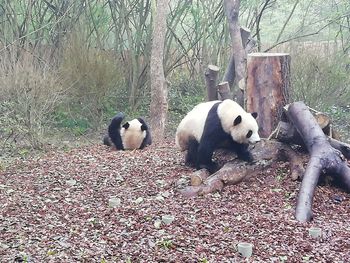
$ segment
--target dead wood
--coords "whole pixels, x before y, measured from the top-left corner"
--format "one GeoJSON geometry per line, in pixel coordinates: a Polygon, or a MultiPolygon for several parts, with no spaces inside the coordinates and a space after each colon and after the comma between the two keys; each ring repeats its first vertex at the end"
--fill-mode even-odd
{"type": "MultiPolygon", "coordinates": [[[[286,143],[299,145],[306,149],[306,147],[302,138],[300,135],[291,123],[280,121],[277,128],[271,138],[277,139],[279,141],[286,143]]],[[[346,159],[350,160],[350,145],[330,137],[327,137],[328,141],[332,147],[338,150],[343,154],[346,159]]]]}
{"type": "Polygon", "coordinates": [[[232,95],[230,91],[229,85],[230,84],[226,81],[219,83],[217,87],[217,88],[219,95],[219,99],[222,100],[228,99],[232,99],[232,95]]]}
{"type": "MultiPolygon", "coordinates": [[[[235,160],[229,163],[226,163],[220,170],[213,174],[205,180],[204,180],[202,184],[189,186],[181,190],[180,193],[187,197],[191,197],[201,195],[203,195],[217,191],[221,191],[224,186],[236,184],[251,177],[256,177],[260,174],[266,172],[266,168],[270,167],[273,162],[280,160],[287,160],[290,162],[291,170],[291,176],[295,179],[302,175],[304,171],[302,164],[304,164],[300,156],[295,153],[290,147],[276,141],[262,140],[260,143],[256,144],[252,152],[255,158],[256,162],[252,164],[246,164],[239,160],[235,160]]],[[[196,174],[198,171],[193,174],[196,174]]]]}
{"type": "Polygon", "coordinates": [[[216,85],[219,71],[219,67],[218,67],[214,65],[208,65],[208,67],[205,73],[205,77],[207,92],[207,101],[217,100],[218,98],[217,91],[217,87],[216,85]]]}
{"type": "Polygon", "coordinates": [[[290,55],[286,53],[253,53],[248,55],[247,64],[247,72],[246,103],[248,112],[257,112],[259,117],[257,120],[260,128],[259,133],[261,137],[266,138],[274,131],[278,123],[281,119],[283,111],[283,107],[289,102],[290,78],[290,55]]]}
{"type": "Polygon", "coordinates": [[[235,72],[234,77],[234,82],[237,87],[235,94],[235,101],[244,107],[245,78],[246,74],[246,51],[244,48],[241,32],[241,29],[239,25],[239,17],[240,1],[232,0],[224,0],[223,4],[225,12],[229,25],[229,30],[231,38],[232,44],[232,48],[233,52],[230,60],[229,67],[226,74],[232,74],[229,72],[235,72]]]}
{"type": "MultiPolygon", "coordinates": [[[[235,78],[235,69],[234,50],[232,50],[232,54],[231,54],[229,62],[224,75],[223,78],[223,82],[227,81],[230,89],[234,86],[233,85],[235,78]]],[[[254,42],[250,34],[251,34],[249,29],[248,28],[240,27],[240,30],[243,48],[247,51],[245,52],[249,53],[252,49],[252,44],[254,47],[254,42]]]]}
{"type": "Polygon", "coordinates": [[[206,169],[201,169],[191,174],[191,185],[193,186],[197,186],[201,184],[208,178],[210,174],[208,170],[206,169]]]}
{"type": "Polygon", "coordinates": [[[346,159],[350,160],[350,145],[335,139],[328,137],[328,140],[331,146],[336,149],[340,151],[344,156],[346,159]]]}
{"type": "Polygon", "coordinates": [[[287,112],[288,117],[291,121],[298,132],[303,139],[305,145],[310,154],[310,160],[307,166],[301,185],[298,197],[296,209],[296,218],[300,221],[310,221],[312,218],[312,204],[315,188],[318,182],[319,177],[321,173],[327,173],[332,175],[343,182],[344,187],[348,192],[350,189],[350,169],[345,161],[341,152],[333,148],[330,144],[327,138],[306,105],[302,102],[296,102],[289,105],[287,112]]]}

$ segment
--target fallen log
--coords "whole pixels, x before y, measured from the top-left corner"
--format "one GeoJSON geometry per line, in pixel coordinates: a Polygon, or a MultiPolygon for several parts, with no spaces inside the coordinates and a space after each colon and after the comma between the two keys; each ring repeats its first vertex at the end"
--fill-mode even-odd
{"type": "Polygon", "coordinates": [[[306,148],[310,154],[310,160],[305,171],[299,192],[296,208],[296,219],[303,222],[309,221],[313,218],[312,211],[312,204],[315,188],[318,182],[319,177],[321,173],[331,174],[338,179],[342,181],[345,190],[350,191],[350,169],[345,161],[341,152],[331,146],[327,138],[306,105],[302,102],[294,102],[287,107],[287,115],[302,138],[306,148]]]}
{"type": "MultiPolygon", "coordinates": [[[[202,184],[195,183],[180,190],[180,193],[187,197],[192,197],[206,194],[222,190],[225,185],[233,185],[252,177],[256,177],[259,173],[263,173],[273,163],[280,160],[288,160],[290,163],[292,179],[296,179],[304,173],[303,162],[302,157],[297,154],[288,146],[274,140],[262,140],[261,142],[255,145],[253,153],[256,162],[252,164],[248,164],[244,163],[240,160],[235,160],[226,164],[218,171],[210,176],[206,180],[202,180],[202,184]]],[[[197,173],[202,175],[204,171],[200,170],[194,173],[190,178],[197,177],[197,173]]]]}
{"type": "MultiPolygon", "coordinates": [[[[295,128],[294,128],[293,124],[281,121],[280,121],[276,130],[270,137],[271,138],[277,139],[277,140],[285,143],[294,144],[300,145],[306,149],[306,147],[302,138],[295,128]]],[[[338,150],[343,154],[346,159],[350,160],[350,145],[346,143],[340,141],[327,136],[328,141],[332,147],[338,150]]]]}

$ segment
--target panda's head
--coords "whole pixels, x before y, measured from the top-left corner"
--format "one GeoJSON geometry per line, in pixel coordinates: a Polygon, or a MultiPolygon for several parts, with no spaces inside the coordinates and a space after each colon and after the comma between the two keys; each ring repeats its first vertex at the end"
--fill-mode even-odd
{"type": "Polygon", "coordinates": [[[121,136],[124,149],[136,149],[140,148],[147,135],[148,129],[148,128],[145,122],[140,118],[136,119],[134,119],[125,123],[122,127],[120,133],[121,136]]]}
{"type": "Polygon", "coordinates": [[[253,144],[260,141],[260,137],[258,133],[258,125],[256,120],[257,116],[257,113],[248,113],[237,103],[231,100],[224,100],[218,107],[218,115],[221,121],[222,126],[225,132],[229,133],[234,141],[239,142],[237,143],[253,144]]]}
{"type": "Polygon", "coordinates": [[[233,124],[231,128],[230,129],[230,134],[233,139],[237,142],[242,143],[248,143],[252,144],[256,143],[260,141],[260,137],[258,133],[258,125],[256,121],[257,113],[255,112],[253,113],[246,113],[239,115],[233,120],[233,124]]]}

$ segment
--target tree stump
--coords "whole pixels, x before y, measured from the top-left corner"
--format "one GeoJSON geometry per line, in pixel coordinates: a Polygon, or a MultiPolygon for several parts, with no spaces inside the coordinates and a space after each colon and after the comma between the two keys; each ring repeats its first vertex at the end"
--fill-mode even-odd
{"type": "Polygon", "coordinates": [[[208,67],[205,73],[205,77],[207,90],[207,101],[217,100],[218,98],[217,91],[217,87],[216,85],[219,71],[219,67],[218,67],[214,65],[208,65],[208,67]]]}
{"type": "Polygon", "coordinates": [[[257,112],[259,116],[257,120],[260,128],[259,133],[261,137],[266,138],[274,131],[281,118],[283,112],[283,108],[289,101],[290,77],[290,58],[289,54],[283,53],[253,53],[248,55],[246,96],[247,110],[249,112],[257,112]]]}
{"type": "Polygon", "coordinates": [[[232,99],[232,95],[230,91],[229,83],[226,81],[219,83],[217,87],[217,88],[219,95],[219,99],[222,100],[228,99],[232,99]]]}

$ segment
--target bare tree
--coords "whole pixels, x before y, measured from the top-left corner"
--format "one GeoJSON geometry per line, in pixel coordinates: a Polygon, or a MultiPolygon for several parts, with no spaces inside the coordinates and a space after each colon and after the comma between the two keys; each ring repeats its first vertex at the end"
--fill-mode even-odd
{"type": "Polygon", "coordinates": [[[224,0],[224,7],[225,11],[228,21],[229,25],[229,29],[232,42],[232,50],[233,48],[232,59],[234,60],[235,78],[235,83],[238,88],[235,98],[238,103],[243,106],[244,104],[244,91],[245,87],[246,61],[246,52],[243,46],[241,35],[241,30],[239,24],[239,18],[240,0],[224,0]]]}
{"type": "Polygon", "coordinates": [[[168,107],[167,97],[168,93],[166,80],[164,74],[164,67],[163,63],[165,38],[166,34],[166,18],[169,8],[169,0],[158,0],[156,10],[155,18],[153,22],[153,29],[152,36],[153,38],[151,50],[150,70],[151,92],[151,99],[150,112],[151,118],[150,122],[155,141],[156,142],[160,140],[164,137],[165,126],[168,107]]]}

